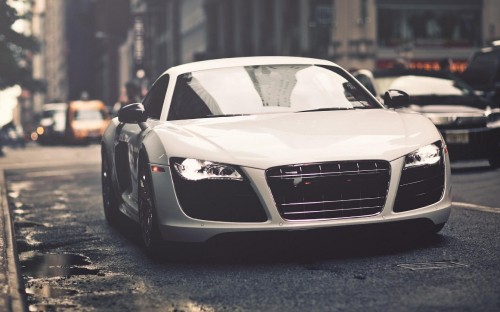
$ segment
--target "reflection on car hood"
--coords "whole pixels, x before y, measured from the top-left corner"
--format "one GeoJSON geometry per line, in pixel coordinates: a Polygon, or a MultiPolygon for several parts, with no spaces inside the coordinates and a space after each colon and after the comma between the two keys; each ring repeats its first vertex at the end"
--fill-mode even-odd
{"type": "Polygon", "coordinates": [[[382,109],[365,110],[275,114],[209,119],[186,120],[171,122],[155,127],[155,131],[163,142],[168,156],[189,157],[264,169],[277,165],[342,160],[381,159],[391,161],[412,151],[423,145],[440,139],[438,132],[428,119],[418,114],[404,114],[382,109]]]}

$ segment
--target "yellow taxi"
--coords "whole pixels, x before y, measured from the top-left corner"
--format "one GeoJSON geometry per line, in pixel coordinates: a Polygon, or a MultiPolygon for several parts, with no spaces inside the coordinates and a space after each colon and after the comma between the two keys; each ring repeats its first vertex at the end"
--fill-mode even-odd
{"type": "Polygon", "coordinates": [[[69,103],[67,118],[67,134],[69,141],[74,143],[83,142],[83,143],[100,140],[111,118],[110,117],[109,111],[103,102],[99,100],[87,100],[81,101],[73,101],[69,103]]]}

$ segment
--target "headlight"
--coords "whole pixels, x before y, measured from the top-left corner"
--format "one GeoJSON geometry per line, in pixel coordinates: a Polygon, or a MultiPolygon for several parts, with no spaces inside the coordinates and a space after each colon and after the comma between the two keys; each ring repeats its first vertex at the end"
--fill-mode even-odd
{"type": "Polygon", "coordinates": [[[188,158],[184,159],[173,158],[171,161],[176,172],[182,177],[187,180],[193,181],[206,180],[234,180],[241,181],[244,179],[234,167],[224,164],[204,160],[192,159],[188,158]]]}
{"type": "Polygon", "coordinates": [[[419,166],[432,165],[436,164],[440,161],[441,157],[440,147],[437,142],[420,148],[414,152],[411,153],[406,156],[405,164],[405,168],[415,167],[419,166]]]}

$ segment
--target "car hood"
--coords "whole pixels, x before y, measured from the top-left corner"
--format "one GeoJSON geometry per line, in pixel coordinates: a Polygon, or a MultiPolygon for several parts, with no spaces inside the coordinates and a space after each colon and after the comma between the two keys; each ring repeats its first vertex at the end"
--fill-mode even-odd
{"type": "Polygon", "coordinates": [[[412,111],[424,114],[458,115],[462,114],[484,116],[484,110],[479,108],[469,106],[459,105],[427,105],[423,106],[417,105],[410,105],[406,110],[412,111]]]}
{"type": "Polygon", "coordinates": [[[362,110],[254,115],[250,116],[215,118],[167,122],[154,128],[165,148],[165,153],[170,157],[189,157],[263,169],[279,165],[303,163],[346,160],[381,159],[391,161],[417,149],[421,146],[439,140],[440,136],[433,124],[426,118],[418,114],[406,114],[384,109],[368,109],[362,110]]]}

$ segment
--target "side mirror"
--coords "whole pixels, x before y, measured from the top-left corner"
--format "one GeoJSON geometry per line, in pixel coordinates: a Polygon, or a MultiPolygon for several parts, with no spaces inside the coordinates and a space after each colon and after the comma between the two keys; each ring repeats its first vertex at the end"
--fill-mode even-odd
{"type": "Polygon", "coordinates": [[[118,113],[118,118],[119,122],[128,123],[137,123],[143,130],[147,128],[145,121],[147,120],[147,116],[145,112],[144,107],[141,103],[132,103],[134,104],[129,104],[121,108],[118,113]]]}
{"type": "Polygon", "coordinates": [[[383,96],[384,103],[387,107],[392,108],[398,108],[405,107],[409,105],[409,95],[405,92],[399,90],[391,89],[387,91],[386,91],[383,96]]]}

